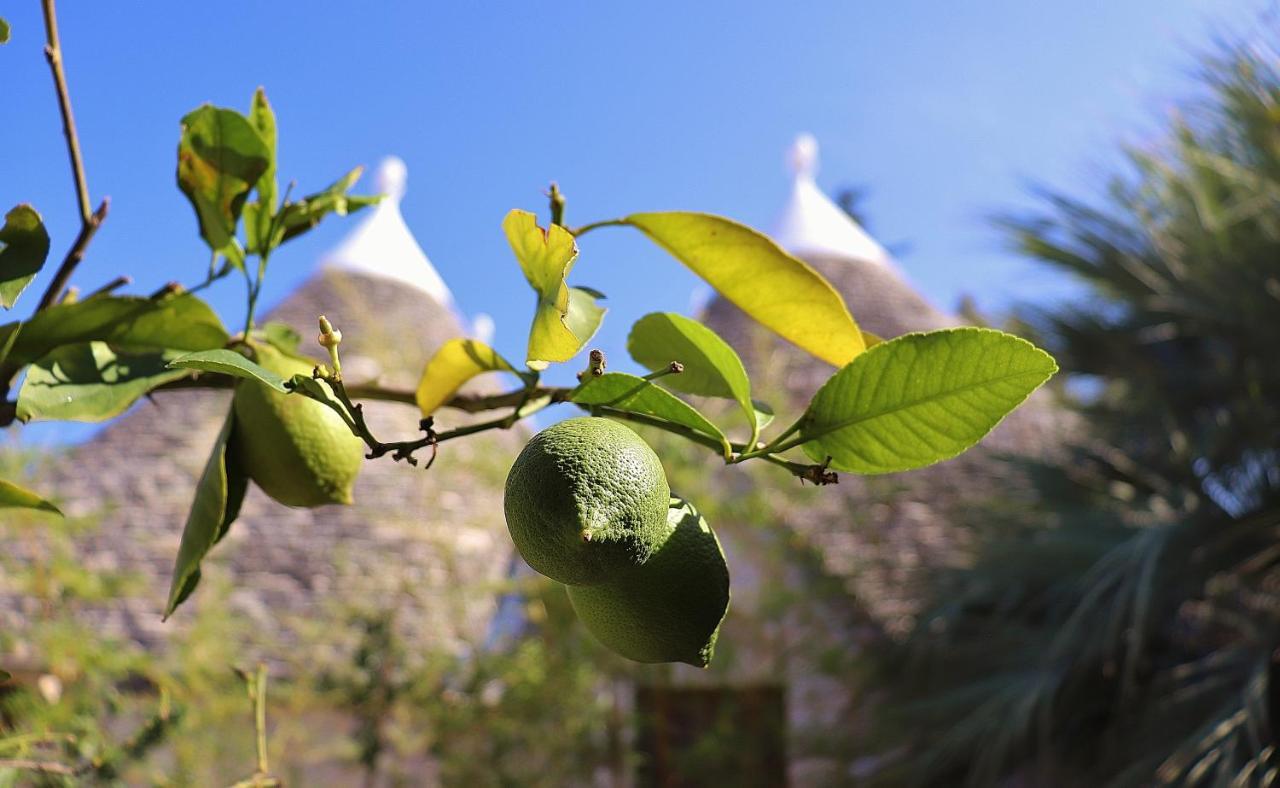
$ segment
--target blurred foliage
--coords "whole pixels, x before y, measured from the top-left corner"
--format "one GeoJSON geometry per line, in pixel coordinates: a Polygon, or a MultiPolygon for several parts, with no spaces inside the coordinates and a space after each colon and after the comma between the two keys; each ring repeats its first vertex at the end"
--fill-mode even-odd
{"type": "Polygon", "coordinates": [[[892,690],[877,744],[883,784],[1188,785],[1269,785],[1277,780],[1280,684],[1280,355],[1280,74],[1275,51],[1240,45],[1205,61],[1202,96],[1173,117],[1165,143],[1151,150],[1127,150],[1128,168],[1095,204],[1043,191],[1044,209],[1038,215],[1005,217],[1001,223],[1023,254],[1075,279],[1084,295],[1070,304],[1024,311],[1020,319],[1072,376],[1067,386],[1081,417],[1058,461],[1028,467],[1043,502],[1034,510],[995,505],[967,513],[974,553],[960,570],[933,573],[920,584],[935,602],[908,642],[886,649],[881,674],[892,690]]]}

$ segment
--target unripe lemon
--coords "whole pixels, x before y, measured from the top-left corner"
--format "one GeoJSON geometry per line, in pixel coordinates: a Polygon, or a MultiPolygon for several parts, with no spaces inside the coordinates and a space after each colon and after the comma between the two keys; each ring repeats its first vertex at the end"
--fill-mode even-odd
{"type": "MultiPolygon", "coordinates": [[[[282,504],[299,507],[312,507],[333,503],[352,504],[352,489],[363,460],[363,442],[353,434],[340,416],[325,405],[300,394],[283,394],[255,381],[244,380],[237,386],[233,401],[235,420],[234,442],[238,458],[249,477],[268,495],[282,504]]],[[[287,379],[296,374],[311,374],[315,364],[287,356],[268,345],[256,348],[258,364],[287,379]]]]}
{"type": "Polygon", "coordinates": [[[703,668],[711,661],[719,628],[729,605],[729,574],[719,542],[706,521],[692,505],[673,496],[668,513],[669,536],[647,562],[597,586],[567,586],[569,596],[578,617],[600,643],[624,657],[639,662],[682,662],[703,668]]]}
{"type": "Polygon", "coordinates": [[[666,537],[669,489],[665,473],[656,454],[635,432],[615,422],[597,416],[565,420],[544,430],[532,438],[514,462],[505,485],[504,509],[511,537],[522,557],[535,570],[558,581],[572,585],[601,583],[624,570],[644,563],[666,537]]]}

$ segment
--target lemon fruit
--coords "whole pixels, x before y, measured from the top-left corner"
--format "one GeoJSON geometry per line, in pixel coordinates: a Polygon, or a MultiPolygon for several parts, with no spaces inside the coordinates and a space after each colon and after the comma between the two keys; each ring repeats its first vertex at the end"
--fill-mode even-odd
{"type": "Polygon", "coordinates": [[[719,629],[729,606],[729,574],[719,541],[701,514],[687,502],[673,496],[667,516],[669,535],[661,547],[641,566],[632,569],[603,584],[591,586],[568,586],[568,594],[578,618],[597,640],[617,654],[638,662],[681,662],[704,668],[711,660],[719,629]]]}
{"type": "Polygon", "coordinates": [[[619,572],[644,563],[667,536],[668,482],[657,455],[632,429],[598,416],[565,420],[540,432],[529,441],[512,466],[505,487],[504,508],[509,531],[520,554],[534,570],[568,585],[588,585],[604,582],[619,572]]]}
{"type": "MultiPolygon", "coordinates": [[[[234,442],[238,459],[248,476],[269,496],[280,503],[297,507],[312,507],[333,503],[352,504],[352,489],[363,460],[363,442],[353,434],[340,416],[324,405],[303,395],[279,393],[258,382],[245,380],[237,386],[233,401],[235,420],[234,442]]],[[[287,356],[270,346],[258,346],[256,350],[259,365],[287,379],[296,374],[311,374],[315,363],[287,356]]]]}

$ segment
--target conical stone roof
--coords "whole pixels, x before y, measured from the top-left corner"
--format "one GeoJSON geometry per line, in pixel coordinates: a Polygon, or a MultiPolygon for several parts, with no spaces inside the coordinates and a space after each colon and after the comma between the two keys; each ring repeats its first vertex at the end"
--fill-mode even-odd
{"type": "MultiPolygon", "coordinates": [[[[231,588],[226,603],[258,632],[273,633],[284,647],[305,637],[328,642],[357,633],[333,621],[353,604],[394,609],[402,634],[417,641],[465,649],[480,641],[496,604],[489,588],[503,578],[512,550],[502,517],[502,481],[518,447],[514,433],[488,433],[441,447],[439,460],[428,471],[384,458],[365,462],[355,489],[355,505],[296,510],[275,503],[251,485],[238,520],[205,562],[202,586],[185,605],[213,604],[218,586],[231,588]]],[[[171,391],[156,394],[71,453],[50,482],[70,514],[101,517],[101,525],[81,546],[84,565],[136,573],[142,582],[136,595],[90,614],[100,631],[158,646],[190,616],[184,605],[167,624],[160,621],[183,524],[201,471],[229,405],[229,392],[171,391]]],[[[290,324],[304,336],[302,350],[319,359],[324,356],[315,342],[317,315],[326,314],[343,332],[344,373],[349,380],[412,388],[428,356],[445,340],[464,334],[447,289],[415,242],[406,247],[397,199],[403,192],[403,163],[383,166],[400,173],[399,193],[360,221],[321,269],[266,316],[290,324]],[[358,256],[381,251],[377,260],[358,256]]],[[[374,434],[385,440],[416,438],[417,408],[396,403],[366,402],[365,413],[374,434]]],[[[445,429],[465,418],[446,410],[438,420],[445,429]]]]}
{"type": "MultiPolygon", "coordinates": [[[[959,458],[912,472],[870,477],[842,474],[838,487],[825,489],[814,505],[798,508],[790,515],[792,529],[810,539],[831,572],[846,577],[851,590],[881,624],[894,630],[905,627],[916,606],[908,587],[913,571],[949,560],[958,545],[950,520],[967,505],[997,493],[1017,496],[1030,494],[1011,466],[998,460],[1004,455],[1039,458],[1055,444],[1063,421],[1042,391],[1004,421],[979,446],[959,458]]],[[[861,328],[885,338],[964,324],[961,319],[934,307],[913,288],[885,250],[817,188],[814,180],[818,151],[812,137],[805,135],[798,139],[789,156],[794,178],[789,201],[771,234],[782,246],[814,267],[838,289],[861,328]]],[[[837,370],[769,332],[728,301],[717,297],[706,306],[701,319],[740,352],[753,380],[753,393],[789,415],[798,415],[821,384],[837,370]]]]}

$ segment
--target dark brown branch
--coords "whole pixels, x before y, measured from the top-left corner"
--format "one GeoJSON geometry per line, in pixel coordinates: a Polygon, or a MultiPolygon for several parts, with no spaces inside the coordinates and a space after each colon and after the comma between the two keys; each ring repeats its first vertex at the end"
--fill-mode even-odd
{"type": "MultiPolygon", "coordinates": [[[[553,404],[566,401],[571,388],[541,387],[527,393],[525,389],[518,389],[494,395],[482,395],[464,394],[456,395],[444,403],[443,407],[470,413],[477,413],[517,406],[526,399],[536,399],[543,396],[551,397],[553,404]]],[[[410,390],[385,388],[372,383],[345,384],[345,392],[354,400],[386,401],[412,405],[416,403],[415,393],[410,390]]],[[[229,389],[235,385],[236,379],[225,375],[206,373],[183,378],[163,384],[155,390],[209,389],[229,389]]]]}
{"type": "Polygon", "coordinates": [[[109,198],[104,198],[96,211],[91,214],[81,228],[72,246],[43,294],[36,310],[41,311],[57,303],[75,269],[83,259],[90,242],[107,216],[109,208],[109,198]]]}
{"type": "Polygon", "coordinates": [[[82,224],[87,225],[91,220],[91,203],[68,89],[62,59],[54,0],[41,0],[46,32],[45,56],[53,75],[69,155],[71,162],[82,224]]]}

